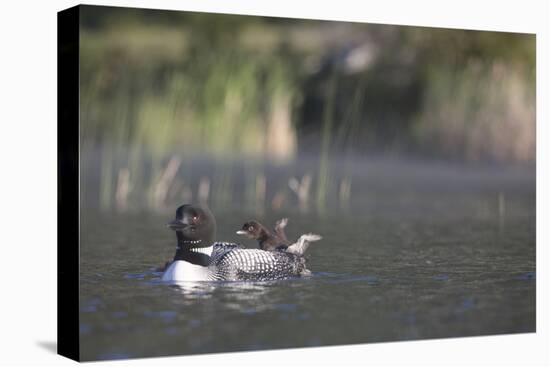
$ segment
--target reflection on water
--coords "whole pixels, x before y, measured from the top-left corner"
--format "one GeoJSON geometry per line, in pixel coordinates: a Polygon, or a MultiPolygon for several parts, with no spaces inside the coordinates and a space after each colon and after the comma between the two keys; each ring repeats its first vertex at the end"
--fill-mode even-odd
{"type": "MultiPolygon", "coordinates": [[[[175,238],[163,225],[173,213],[130,212],[126,213],[85,211],[82,217],[80,324],[83,358],[87,360],[266,349],[524,332],[535,331],[535,197],[532,177],[507,179],[502,176],[492,181],[476,181],[464,176],[460,185],[453,179],[426,186],[401,181],[397,184],[389,181],[386,187],[366,184],[355,187],[350,208],[330,210],[323,214],[299,211],[266,211],[262,216],[238,205],[213,208],[218,224],[217,240],[244,241],[234,233],[247,220],[254,218],[270,224],[280,217],[289,217],[288,235],[293,238],[308,230],[324,236],[307,250],[312,277],[273,282],[193,282],[165,284],[155,269],[173,256],[175,238]]],[[[256,247],[255,243],[244,240],[245,247],[256,247]]]]}
{"type": "Polygon", "coordinates": [[[188,300],[206,300],[220,294],[224,294],[224,308],[247,314],[262,312],[271,309],[284,309],[285,305],[272,304],[269,299],[271,289],[278,284],[274,282],[179,282],[171,287],[173,290],[179,293],[188,300]]]}

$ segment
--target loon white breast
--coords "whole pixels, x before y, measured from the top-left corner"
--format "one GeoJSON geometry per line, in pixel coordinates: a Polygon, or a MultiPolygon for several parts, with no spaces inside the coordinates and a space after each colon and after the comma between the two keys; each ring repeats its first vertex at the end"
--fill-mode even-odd
{"type": "MultiPolygon", "coordinates": [[[[184,260],[175,260],[167,267],[162,276],[162,281],[208,281],[213,280],[209,271],[208,268],[202,265],[197,265],[184,260]]],[[[189,251],[196,253],[202,253],[208,256],[210,256],[213,250],[213,246],[202,248],[191,248],[189,251]]]]}
{"type": "Polygon", "coordinates": [[[305,258],[300,254],[281,251],[266,251],[258,249],[244,249],[238,244],[213,241],[216,226],[214,217],[208,209],[191,205],[183,205],[176,210],[176,219],[167,225],[175,231],[177,239],[177,249],[172,263],[167,267],[162,276],[162,280],[174,282],[185,281],[243,280],[279,280],[309,274],[305,264],[305,258]]]}

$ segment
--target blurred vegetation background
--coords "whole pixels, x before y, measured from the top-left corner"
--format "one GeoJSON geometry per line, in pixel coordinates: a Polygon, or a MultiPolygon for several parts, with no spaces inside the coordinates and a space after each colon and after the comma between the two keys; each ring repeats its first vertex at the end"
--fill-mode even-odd
{"type": "Polygon", "coordinates": [[[82,183],[86,205],[124,210],[135,207],[162,208],[174,202],[201,200],[226,205],[239,193],[247,206],[281,208],[293,203],[305,208],[311,200],[320,211],[332,196],[343,202],[350,201],[353,177],[362,167],[357,162],[374,157],[401,157],[425,160],[447,160],[457,162],[533,166],[535,161],[535,35],[247,16],[84,6],[81,13],[80,96],[82,183]]]}

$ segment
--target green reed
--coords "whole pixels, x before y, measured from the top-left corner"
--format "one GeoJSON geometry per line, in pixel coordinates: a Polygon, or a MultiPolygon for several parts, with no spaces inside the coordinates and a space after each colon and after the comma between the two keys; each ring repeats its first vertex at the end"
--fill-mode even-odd
{"type": "MultiPolygon", "coordinates": [[[[223,206],[234,198],[237,180],[228,161],[237,157],[246,161],[245,202],[259,211],[269,205],[280,207],[297,201],[306,209],[310,185],[316,188],[314,201],[319,212],[325,209],[333,191],[344,208],[352,197],[353,169],[349,159],[339,180],[332,177],[331,159],[339,146],[346,158],[356,155],[380,123],[370,118],[399,110],[400,106],[373,103],[369,98],[376,96],[380,101],[391,100],[396,89],[384,88],[409,79],[420,80],[419,106],[399,124],[401,145],[378,143],[389,151],[401,149],[408,154],[408,149],[436,157],[448,157],[475,161],[485,158],[516,162],[534,162],[535,105],[534,86],[534,38],[507,34],[350,24],[340,28],[344,34],[338,42],[331,39],[330,22],[272,22],[265,19],[203,14],[173,19],[150,17],[148,21],[130,16],[99,22],[100,27],[81,29],[81,79],[80,104],[82,157],[88,170],[92,170],[89,155],[100,154],[97,204],[109,210],[117,195],[131,206],[133,202],[145,202],[148,207],[161,208],[167,201],[199,196],[197,187],[190,187],[191,178],[199,176],[185,164],[202,155],[219,162],[211,175],[200,179],[208,200],[223,206]],[[263,165],[264,160],[275,160],[290,166],[295,159],[301,137],[296,134],[301,122],[299,112],[308,81],[317,78],[310,66],[348,46],[351,39],[361,40],[360,34],[368,35],[377,50],[374,66],[350,75],[334,69],[318,88],[325,88],[321,116],[314,129],[318,137],[319,162],[312,172],[287,172],[276,194],[266,192],[265,187],[271,186],[263,165]],[[293,176],[308,189],[293,196],[287,185],[293,176]],[[167,167],[174,156],[182,161],[174,175],[167,167]]],[[[389,118],[387,124],[397,123],[389,118]]],[[[90,179],[82,187],[89,187],[90,179]]],[[[88,171],[82,177],[91,177],[88,171]]]]}

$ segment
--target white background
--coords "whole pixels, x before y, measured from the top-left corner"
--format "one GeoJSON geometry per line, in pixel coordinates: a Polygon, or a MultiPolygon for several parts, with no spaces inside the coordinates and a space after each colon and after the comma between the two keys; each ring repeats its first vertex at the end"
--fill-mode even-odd
{"type": "MultiPolygon", "coordinates": [[[[48,365],[68,365],[74,363],[52,352],[56,338],[56,52],[56,12],[77,4],[75,1],[25,1],[3,2],[0,25],[0,244],[0,364],[4,366],[33,364],[48,365]]],[[[518,366],[547,365],[550,361],[549,350],[548,285],[546,273],[548,268],[548,211],[549,206],[548,149],[543,142],[548,143],[548,116],[550,59],[549,54],[549,14],[544,1],[469,1],[380,0],[373,2],[340,0],[325,4],[314,1],[277,1],[263,2],[250,0],[214,1],[99,1],[95,4],[295,17],[430,26],[537,33],[537,288],[537,334],[375,344],[354,346],[314,348],[282,351],[222,354],[202,356],[134,360],[118,362],[101,362],[100,365],[197,365],[271,365],[291,364],[321,365],[350,364],[367,365],[474,366],[481,365],[518,366]]]]}

